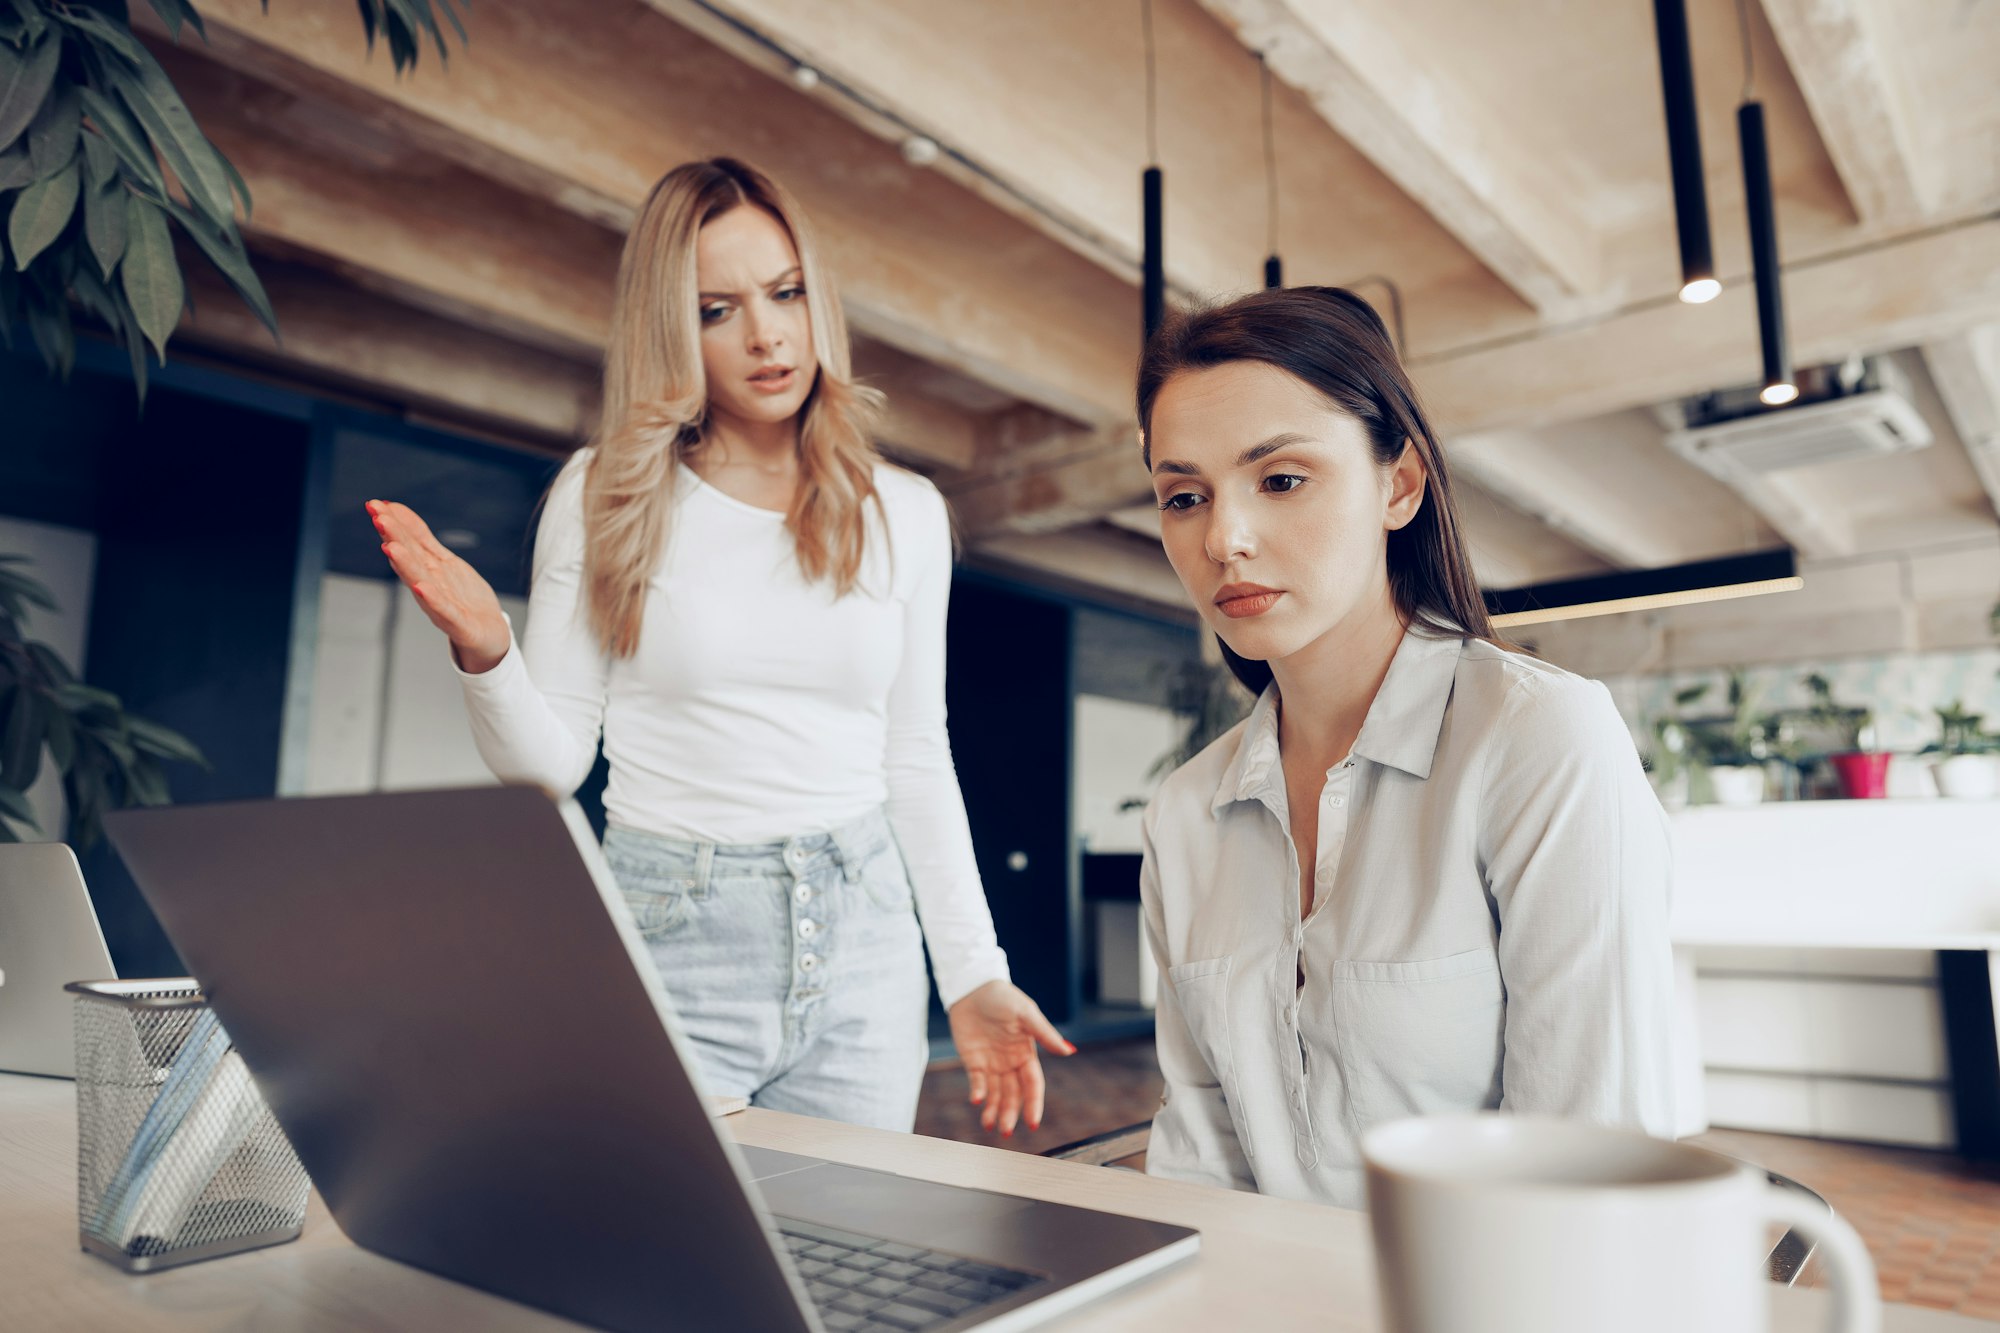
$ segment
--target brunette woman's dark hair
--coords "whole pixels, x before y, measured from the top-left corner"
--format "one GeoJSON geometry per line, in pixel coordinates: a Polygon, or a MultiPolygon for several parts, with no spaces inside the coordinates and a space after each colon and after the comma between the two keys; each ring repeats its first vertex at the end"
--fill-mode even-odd
{"type": "MultiPolygon", "coordinates": [[[[1367,432],[1375,462],[1386,468],[1400,461],[1406,449],[1416,448],[1427,473],[1426,495],[1412,521],[1388,535],[1386,557],[1389,586],[1403,620],[1423,632],[1496,639],[1464,545],[1442,450],[1379,315],[1364,300],[1344,289],[1325,287],[1267,289],[1226,303],[1175,314],[1149,339],[1140,364],[1136,401],[1149,469],[1151,415],[1161,389],[1176,374],[1235,362],[1258,361],[1282,369],[1318,391],[1330,405],[1360,420],[1367,432]]],[[[1235,677],[1255,694],[1272,679],[1267,662],[1240,657],[1224,644],[1222,652],[1235,677]]]]}

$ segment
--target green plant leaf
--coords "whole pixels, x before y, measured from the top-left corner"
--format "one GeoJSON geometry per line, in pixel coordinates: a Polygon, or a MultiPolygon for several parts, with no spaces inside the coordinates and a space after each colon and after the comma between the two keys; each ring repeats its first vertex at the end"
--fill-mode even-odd
{"type": "Polygon", "coordinates": [[[233,215],[230,180],[220,161],[220,155],[201,132],[163,69],[149,57],[136,75],[123,69],[108,69],[109,81],[177,176],[191,203],[219,226],[231,223],[233,215]]]}
{"type": "Polygon", "coordinates": [[[76,748],[76,727],[68,714],[58,708],[48,712],[46,740],[51,757],[59,771],[66,773],[74,763],[76,748]]]}
{"type": "Polygon", "coordinates": [[[5,720],[0,726],[0,784],[22,790],[32,785],[39,772],[45,727],[42,703],[34,691],[23,686],[12,690],[6,707],[0,714],[5,720]]]}
{"type": "Polygon", "coordinates": [[[24,791],[15,790],[6,786],[0,786],[0,816],[5,816],[24,824],[30,829],[38,833],[42,831],[27,800],[24,791]]]}
{"type": "Polygon", "coordinates": [[[59,704],[74,713],[79,713],[94,707],[117,711],[122,709],[122,703],[117,695],[106,690],[80,683],[71,683],[58,688],[55,693],[59,704]]]}
{"type": "Polygon", "coordinates": [[[126,719],[127,730],[134,745],[140,752],[158,757],[207,767],[207,761],[201,750],[190,740],[176,731],[146,719],[128,715],[126,719]]]}
{"type": "Polygon", "coordinates": [[[363,25],[367,49],[372,54],[377,34],[384,20],[382,8],[382,0],[357,0],[363,25]]]}
{"type": "Polygon", "coordinates": [[[229,159],[218,151],[217,155],[227,175],[231,189],[242,209],[244,221],[248,222],[252,218],[253,202],[250,190],[246,182],[229,159]]]}
{"type": "Polygon", "coordinates": [[[27,138],[33,174],[38,181],[52,175],[74,160],[78,147],[81,118],[80,102],[74,85],[63,83],[57,86],[27,130],[27,138]]]}
{"type": "Polygon", "coordinates": [[[185,289],[169,235],[166,214],[146,200],[132,196],[128,206],[128,240],[121,268],[122,285],[135,317],[160,360],[164,364],[164,348],[180,318],[185,302],[185,289]]]}
{"type": "Polygon", "coordinates": [[[438,0],[438,7],[455,31],[461,45],[466,44],[469,40],[467,31],[454,9],[453,0],[438,0]]]}
{"type": "MultiPolygon", "coordinates": [[[[15,271],[5,261],[4,255],[0,255],[0,344],[11,350],[13,346],[12,328],[22,317],[20,289],[20,280],[15,271]]],[[[0,249],[4,249],[4,238],[0,238],[0,249]]]]}
{"type": "Polygon", "coordinates": [[[85,163],[84,181],[86,189],[97,191],[109,190],[120,183],[117,151],[102,134],[91,130],[85,130],[79,135],[85,163]]]}
{"type": "Polygon", "coordinates": [[[205,43],[207,39],[203,22],[194,8],[183,0],[150,0],[151,6],[167,27],[174,40],[178,42],[183,21],[193,28],[205,43]]]}
{"type": "Polygon", "coordinates": [[[0,191],[15,189],[31,183],[33,179],[32,160],[24,145],[0,153],[0,191]]]}
{"type": "Polygon", "coordinates": [[[121,337],[126,347],[138,404],[143,409],[146,398],[148,382],[148,366],[146,338],[128,304],[119,303],[121,337]]]}
{"type": "Polygon", "coordinates": [[[76,7],[56,11],[58,20],[136,68],[146,58],[143,48],[126,25],[90,8],[76,7]]]}
{"type": "Polygon", "coordinates": [[[47,21],[36,0],[7,0],[10,6],[20,18],[27,36],[32,40],[47,29],[47,21]]]}
{"type": "Polygon", "coordinates": [[[22,54],[7,48],[0,48],[0,145],[11,145],[37,115],[54,81],[60,60],[61,39],[59,34],[49,33],[22,54]]]}
{"type": "Polygon", "coordinates": [[[83,264],[71,275],[71,296],[88,311],[114,330],[121,330],[125,304],[90,264],[83,264]]]}
{"type": "Polygon", "coordinates": [[[40,582],[17,570],[0,569],[0,587],[15,592],[26,602],[53,612],[60,610],[52,594],[40,582]]]}
{"type": "Polygon", "coordinates": [[[151,760],[142,758],[127,766],[125,773],[128,795],[141,805],[154,806],[165,805],[171,803],[171,794],[163,773],[151,760]]]}
{"type": "Polygon", "coordinates": [[[411,36],[413,49],[410,63],[415,64],[415,49],[420,47],[420,37],[426,33],[432,38],[441,62],[448,61],[448,51],[441,31],[430,8],[428,0],[388,0],[391,11],[400,17],[402,24],[411,36]]]}
{"type": "Polygon", "coordinates": [[[80,90],[81,102],[92,123],[112,146],[126,171],[160,198],[167,198],[165,178],[143,130],[121,103],[91,88],[84,88],[80,90]]]}
{"type": "Polygon", "coordinates": [[[9,221],[8,236],[17,269],[23,269],[60,235],[75,210],[80,187],[80,169],[73,162],[54,176],[30,186],[19,193],[9,221]]]}
{"type": "Polygon", "coordinates": [[[46,364],[60,380],[67,381],[74,362],[75,337],[68,307],[65,302],[45,296],[26,303],[25,316],[32,337],[46,364]]]}
{"type": "Polygon", "coordinates": [[[168,211],[197,244],[204,254],[275,337],[279,336],[278,322],[268,298],[233,227],[226,233],[210,224],[206,219],[177,203],[169,200],[168,211]]]}
{"type": "Polygon", "coordinates": [[[127,222],[129,193],[121,187],[106,191],[90,190],[84,194],[85,234],[90,250],[103,276],[108,280],[125,252],[127,241],[127,222]]]}
{"type": "Polygon", "coordinates": [[[67,664],[49,645],[39,642],[29,642],[28,648],[31,659],[51,686],[72,682],[75,678],[67,664]]]}

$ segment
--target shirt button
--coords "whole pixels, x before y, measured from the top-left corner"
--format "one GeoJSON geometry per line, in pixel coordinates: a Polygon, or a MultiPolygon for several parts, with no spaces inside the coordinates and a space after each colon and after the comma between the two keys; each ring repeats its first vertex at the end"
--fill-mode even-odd
{"type": "Polygon", "coordinates": [[[807,903],[812,899],[813,891],[809,884],[801,883],[795,887],[795,900],[802,905],[807,903]]]}
{"type": "Polygon", "coordinates": [[[818,957],[811,953],[806,953],[800,957],[798,965],[801,971],[810,972],[816,969],[819,963],[818,957]]]}
{"type": "Polygon", "coordinates": [[[797,929],[799,936],[803,939],[811,939],[816,933],[818,928],[816,923],[809,919],[799,921],[797,929]]]}
{"type": "Polygon", "coordinates": [[[795,864],[802,863],[806,857],[806,852],[804,848],[798,847],[794,847],[788,850],[787,855],[788,860],[795,864]]]}
{"type": "Polygon", "coordinates": [[[1335,795],[1329,798],[1329,804],[1334,807],[1342,807],[1345,803],[1345,797],[1340,795],[1335,795]]]}

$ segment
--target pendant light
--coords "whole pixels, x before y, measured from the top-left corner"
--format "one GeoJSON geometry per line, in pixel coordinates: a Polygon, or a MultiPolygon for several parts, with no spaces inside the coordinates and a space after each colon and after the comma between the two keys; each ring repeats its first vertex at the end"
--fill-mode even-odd
{"type": "Polygon", "coordinates": [[[1494,627],[1505,629],[1579,618],[1700,603],[1797,590],[1804,585],[1793,549],[1779,549],[1647,570],[1637,570],[1483,593],[1494,627]]]}
{"type": "Polygon", "coordinates": [[[1149,339],[1165,319],[1165,280],[1163,242],[1163,174],[1158,164],[1156,100],[1156,67],[1151,0],[1141,0],[1146,74],[1146,125],[1148,164],[1142,175],[1143,242],[1142,278],[1144,335],[1149,339]]]}
{"type": "Polygon", "coordinates": [[[1271,75],[1265,55],[1258,53],[1262,108],[1262,126],[1267,202],[1267,228],[1268,252],[1264,267],[1264,284],[1267,289],[1283,287],[1282,261],[1278,251],[1278,187],[1273,119],[1271,75]]]}
{"type": "Polygon", "coordinates": [[[1679,299],[1692,304],[1710,301],[1721,291],[1714,270],[1685,0],[1653,0],[1683,281],[1679,299]]]}
{"type": "Polygon", "coordinates": [[[1774,200],[1762,104],[1754,99],[1753,62],[1748,13],[1743,0],[1738,0],[1744,71],[1743,95],[1737,118],[1752,266],[1757,301],[1762,368],[1761,402],[1774,407],[1792,402],[1798,395],[1785,328],[1774,200]]]}

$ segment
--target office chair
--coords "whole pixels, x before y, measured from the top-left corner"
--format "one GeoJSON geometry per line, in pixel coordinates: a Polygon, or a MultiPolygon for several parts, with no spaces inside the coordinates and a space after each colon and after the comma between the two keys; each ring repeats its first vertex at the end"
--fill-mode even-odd
{"type": "MultiPolygon", "coordinates": [[[[1045,1157],[1095,1166],[1114,1166],[1145,1153],[1150,1138],[1151,1122],[1147,1121],[1121,1127],[1053,1148],[1043,1153],[1045,1157]]],[[[1814,1241],[1789,1228],[1767,1256],[1766,1269],[1770,1281],[1788,1286],[1793,1285],[1813,1253],[1814,1241]]],[[[1806,1195],[1831,1213],[1832,1209],[1818,1193],[1797,1181],[1778,1173],[1765,1170],[1770,1183],[1806,1195]]]]}

